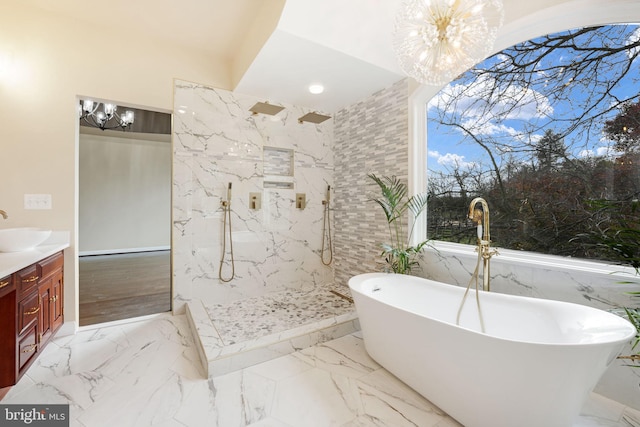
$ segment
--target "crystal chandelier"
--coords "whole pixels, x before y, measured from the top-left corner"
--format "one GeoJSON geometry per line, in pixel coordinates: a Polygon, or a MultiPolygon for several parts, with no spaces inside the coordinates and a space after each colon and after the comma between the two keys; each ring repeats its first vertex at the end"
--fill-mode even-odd
{"type": "Polygon", "coordinates": [[[99,128],[102,130],[121,128],[124,132],[134,121],[134,113],[130,110],[126,110],[122,116],[117,113],[117,107],[115,104],[107,103],[101,104],[103,105],[103,109],[99,111],[101,103],[90,100],[80,100],[80,120],[83,120],[91,126],[99,128]]]}
{"type": "Polygon", "coordinates": [[[401,69],[408,75],[423,84],[440,86],[447,83],[486,57],[491,51],[499,29],[502,25],[504,14],[501,0],[404,0],[396,17],[393,33],[393,46],[399,61],[401,69]]]}

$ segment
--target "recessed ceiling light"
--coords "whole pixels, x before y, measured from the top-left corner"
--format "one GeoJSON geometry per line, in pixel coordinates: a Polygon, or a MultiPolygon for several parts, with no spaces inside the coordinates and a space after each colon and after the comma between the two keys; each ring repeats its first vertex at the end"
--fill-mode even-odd
{"type": "Polygon", "coordinates": [[[308,88],[309,92],[313,94],[319,94],[323,92],[324,90],[324,86],[321,84],[311,84],[308,88]]]}

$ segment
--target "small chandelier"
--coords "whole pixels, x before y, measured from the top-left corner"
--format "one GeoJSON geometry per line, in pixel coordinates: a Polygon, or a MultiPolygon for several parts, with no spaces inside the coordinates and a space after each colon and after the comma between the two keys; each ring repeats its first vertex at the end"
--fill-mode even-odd
{"type": "Polygon", "coordinates": [[[83,120],[91,126],[99,128],[102,130],[121,128],[124,132],[134,121],[134,112],[130,110],[126,110],[122,116],[117,113],[117,107],[115,104],[107,103],[103,103],[103,109],[98,112],[101,103],[90,100],[80,100],[80,120],[83,120]]]}
{"type": "Polygon", "coordinates": [[[491,53],[498,31],[502,24],[504,16],[502,0],[404,0],[396,17],[393,33],[393,46],[399,61],[401,69],[409,76],[423,84],[439,86],[448,83],[491,53]]]}

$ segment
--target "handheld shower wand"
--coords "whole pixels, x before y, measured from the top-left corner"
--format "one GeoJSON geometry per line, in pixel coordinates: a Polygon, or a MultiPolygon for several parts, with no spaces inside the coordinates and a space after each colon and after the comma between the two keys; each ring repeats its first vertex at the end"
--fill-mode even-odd
{"type": "Polygon", "coordinates": [[[235,274],[234,256],[232,236],[231,217],[231,193],[232,183],[229,181],[227,191],[227,200],[222,200],[221,205],[223,209],[223,222],[222,245],[222,249],[219,270],[219,279],[223,282],[229,282],[234,278],[235,274]],[[226,251],[226,242],[227,228],[228,230],[230,252],[231,274],[230,278],[223,278],[222,272],[226,251]]]}
{"type": "Polygon", "coordinates": [[[331,235],[330,207],[330,191],[331,187],[328,184],[326,194],[326,198],[321,202],[324,206],[322,239],[321,260],[324,265],[330,265],[333,257],[333,253],[331,235]],[[328,260],[325,260],[325,241],[327,241],[327,250],[329,254],[328,260]]]}

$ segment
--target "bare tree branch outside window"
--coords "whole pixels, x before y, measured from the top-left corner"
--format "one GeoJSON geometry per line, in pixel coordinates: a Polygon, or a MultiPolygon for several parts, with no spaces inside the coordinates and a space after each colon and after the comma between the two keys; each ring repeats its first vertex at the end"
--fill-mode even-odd
{"type": "Polygon", "coordinates": [[[640,211],[637,207],[640,190],[640,26],[628,24],[581,28],[530,40],[504,50],[488,58],[444,88],[428,105],[428,177],[430,200],[428,215],[429,238],[467,243],[475,241],[475,234],[465,216],[470,200],[478,195],[486,198],[492,207],[492,235],[495,245],[506,248],[640,265],[639,245],[631,245],[627,234],[622,253],[615,240],[622,237],[621,230],[639,230],[640,211]]]}

